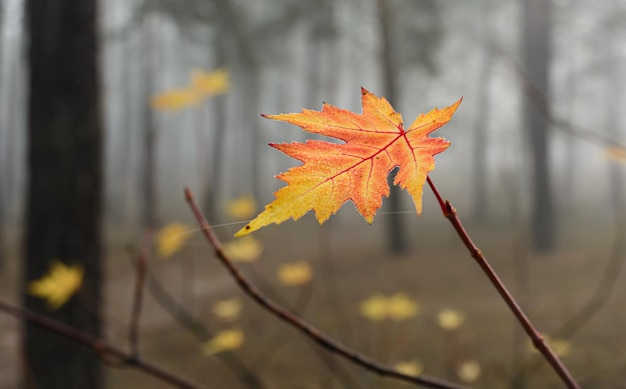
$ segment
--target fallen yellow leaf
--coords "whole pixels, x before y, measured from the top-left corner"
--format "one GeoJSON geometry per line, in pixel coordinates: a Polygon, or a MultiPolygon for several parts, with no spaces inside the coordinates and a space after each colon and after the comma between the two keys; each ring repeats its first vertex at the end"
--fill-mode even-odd
{"type": "Polygon", "coordinates": [[[375,294],[360,304],[360,313],[365,317],[373,321],[381,321],[385,319],[389,319],[395,321],[400,321],[414,316],[418,314],[420,310],[419,304],[402,293],[397,293],[390,297],[379,294],[375,294]]]}
{"type": "Polygon", "coordinates": [[[452,331],[457,329],[464,323],[465,317],[462,312],[457,310],[451,309],[442,309],[438,314],[438,323],[440,327],[446,330],[452,331]]]}
{"type": "Polygon", "coordinates": [[[263,251],[263,244],[252,236],[245,236],[245,237],[234,240],[223,244],[223,249],[227,257],[235,262],[254,262],[259,258],[263,251]]]}
{"type": "Polygon", "coordinates": [[[393,366],[395,370],[406,375],[413,376],[418,376],[423,373],[424,368],[421,362],[414,360],[409,361],[401,361],[397,363],[393,366]]]}
{"type": "Polygon", "coordinates": [[[460,364],[457,370],[458,377],[462,380],[469,383],[476,381],[481,375],[481,368],[479,364],[474,360],[467,360],[460,364]]]}
{"type": "Polygon", "coordinates": [[[278,278],[282,284],[290,286],[296,286],[305,284],[311,280],[313,272],[311,267],[309,263],[303,260],[290,263],[281,264],[277,272],[278,278]]]}
{"type": "Polygon", "coordinates": [[[239,329],[228,330],[217,333],[215,337],[207,341],[203,345],[203,354],[207,355],[207,356],[216,354],[223,351],[232,350],[239,348],[243,344],[244,340],[244,336],[243,332],[239,329]]]}
{"type": "Polygon", "coordinates": [[[218,317],[224,320],[233,321],[239,318],[242,309],[242,305],[240,300],[236,297],[230,299],[219,301],[213,305],[213,313],[218,317]]]}

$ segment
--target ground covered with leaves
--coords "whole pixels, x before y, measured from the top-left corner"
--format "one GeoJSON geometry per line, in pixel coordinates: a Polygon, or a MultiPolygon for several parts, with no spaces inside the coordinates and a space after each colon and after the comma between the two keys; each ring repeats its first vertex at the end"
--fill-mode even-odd
{"type": "MultiPolygon", "coordinates": [[[[310,215],[298,223],[288,222],[254,234],[264,251],[257,260],[237,262],[239,267],[265,294],[298,313],[322,331],[363,354],[410,373],[422,373],[478,387],[509,387],[514,379],[529,387],[562,387],[558,379],[523,336],[517,323],[469,255],[445,219],[430,214],[417,220],[412,212],[404,218],[412,240],[409,253],[399,256],[387,254],[384,243],[386,216],[383,212],[372,226],[342,214],[320,227],[310,215]]],[[[140,349],[144,358],[212,388],[243,388],[243,365],[269,388],[402,388],[408,384],[382,379],[327,353],[263,310],[243,295],[212,255],[212,250],[197,231],[191,233],[181,250],[162,260],[155,254],[149,265],[155,280],[167,291],[167,295],[188,312],[199,328],[182,327],[164,308],[164,294],[148,292],[141,320],[140,349]]],[[[603,222],[581,224],[572,220],[562,234],[558,247],[552,254],[537,256],[527,250],[522,228],[513,228],[505,221],[495,221],[482,226],[468,224],[471,235],[516,297],[520,299],[537,328],[551,337],[551,344],[583,387],[619,387],[626,379],[626,340],[622,330],[626,324],[621,298],[626,290],[620,279],[610,300],[572,337],[554,334],[587,303],[601,282],[613,243],[611,226],[603,222]]],[[[108,235],[106,299],[106,337],[114,344],[127,345],[127,333],[134,282],[134,269],[126,253],[126,245],[141,242],[140,235],[111,229],[108,235]]],[[[1,387],[14,387],[17,374],[18,325],[13,318],[0,317],[1,387]]],[[[108,388],[168,387],[137,371],[107,366],[108,388]]],[[[16,251],[12,250],[10,261],[2,276],[2,297],[17,300],[16,251]]],[[[236,226],[216,229],[223,241],[230,241],[236,226]]]]}

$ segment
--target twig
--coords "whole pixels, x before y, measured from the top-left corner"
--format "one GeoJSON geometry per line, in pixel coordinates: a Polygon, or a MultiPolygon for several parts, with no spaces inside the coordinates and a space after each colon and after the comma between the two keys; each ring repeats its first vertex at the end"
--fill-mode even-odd
{"type": "Polygon", "coordinates": [[[541,353],[568,388],[573,389],[578,389],[580,388],[570,373],[559,358],[549,346],[542,335],[535,329],[531,322],[513,297],[493,270],[480,250],[473,242],[464,228],[457,215],[456,210],[448,200],[444,201],[429,176],[426,180],[438,201],[444,216],[450,221],[458,235],[472,256],[492,283],[522,326],[532,341],[535,348],[541,353]]]}
{"type": "Polygon", "coordinates": [[[139,355],[139,344],[138,337],[140,316],[142,307],[143,295],[146,274],[147,260],[145,253],[141,251],[137,253],[137,260],[136,275],[134,295],[129,331],[129,340],[131,355],[138,357],[139,355]]]}
{"type": "Polygon", "coordinates": [[[96,337],[76,329],[58,321],[37,313],[0,301],[0,311],[4,312],[14,317],[25,321],[44,329],[58,334],[68,339],[82,344],[102,356],[111,356],[117,358],[126,365],[142,371],[174,386],[187,389],[201,389],[202,387],[182,377],[176,375],[153,364],[143,360],[137,356],[117,348],[96,337]]]}
{"type": "Polygon", "coordinates": [[[261,306],[281,320],[286,322],[324,348],[368,370],[380,375],[398,379],[406,382],[431,388],[449,389],[463,387],[453,383],[426,376],[410,376],[397,371],[390,367],[380,364],[333,340],[308,323],[291,313],[263,295],[233,264],[224,252],[221,243],[213,231],[196,203],[190,190],[185,187],[185,196],[195,217],[199,223],[206,238],[214,249],[216,256],[228,271],[242,290],[261,306]]]}
{"type": "MultiPolygon", "coordinates": [[[[214,336],[212,332],[196,319],[177,302],[150,271],[146,271],[147,290],[154,300],[181,326],[187,331],[191,333],[198,341],[204,342],[210,339],[214,336]]],[[[262,381],[239,359],[231,352],[226,351],[215,355],[217,359],[230,369],[235,377],[249,388],[257,388],[261,389],[265,387],[262,381]]],[[[134,255],[134,249],[130,247],[127,249],[134,255]]]]}
{"type": "Polygon", "coordinates": [[[530,78],[528,74],[521,64],[505,49],[500,44],[493,42],[492,46],[497,52],[505,57],[511,64],[523,84],[525,94],[545,118],[550,123],[560,130],[568,134],[597,144],[604,147],[611,146],[622,147],[626,147],[623,143],[611,137],[599,132],[575,124],[552,113],[551,106],[549,100],[541,90],[530,78]]]}

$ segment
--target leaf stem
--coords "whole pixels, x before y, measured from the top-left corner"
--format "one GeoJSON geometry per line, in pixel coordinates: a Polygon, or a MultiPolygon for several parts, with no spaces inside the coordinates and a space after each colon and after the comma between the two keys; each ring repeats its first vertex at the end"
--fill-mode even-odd
{"type": "Polygon", "coordinates": [[[382,365],[371,359],[364,356],[327,336],[307,322],[287,310],[265,296],[238,270],[224,252],[221,243],[213,231],[197,204],[190,189],[185,188],[185,196],[193,213],[199,224],[205,237],[214,249],[215,255],[230,274],[242,290],[257,303],[279,319],[286,322],[319,345],[351,362],[379,375],[397,379],[413,384],[431,388],[450,389],[461,389],[465,387],[453,383],[422,375],[414,376],[403,374],[388,366],[382,365]]]}
{"type": "Polygon", "coordinates": [[[450,221],[458,235],[472,256],[487,276],[532,341],[534,346],[544,357],[568,388],[573,389],[580,389],[580,387],[559,358],[549,346],[542,335],[536,330],[529,319],[493,269],[489,264],[479,248],[473,242],[466,231],[457,215],[457,211],[448,200],[443,200],[432,180],[427,176],[427,181],[436,198],[441,208],[443,215],[450,221]]]}

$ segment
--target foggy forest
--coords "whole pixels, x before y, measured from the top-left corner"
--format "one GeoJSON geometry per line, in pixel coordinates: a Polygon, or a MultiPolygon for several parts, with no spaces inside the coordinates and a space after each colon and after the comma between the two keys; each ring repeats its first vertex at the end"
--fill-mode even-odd
{"type": "Polygon", "coordinates": [[[401,388],[410,386],[440,388],[616,388],[626,385],[626,313],[621,304],[626,292],[622,266],[626,258],[626,0],[314,0],[0,0],[0,388],[401,388]],[[424,170],[423,197],[393,184],[406,174],[402,164],[384,172],[382,204],[370,225],[354,194],[326,221],[318,219],[331,200],[320,197],[297,217],[303,202],[288,205],[289,215],[273,210],[297,166],[317,163],[290,154],[275,144],[344,146],[328,129],[354,112],[375,123],[365,107],[368,98],[401,114],[404,126],[434,117],[430,137],[448,139],[450,147],[434,156],[436,168],[424,170]],[[321,131],[279,122],[287,113],[315,115],[320,110],[321,131]],[[260,213],[269,217],[261,230],[242,234],[260,213]],[[344,116],[323,115],[333,106],[344,116]]]}

